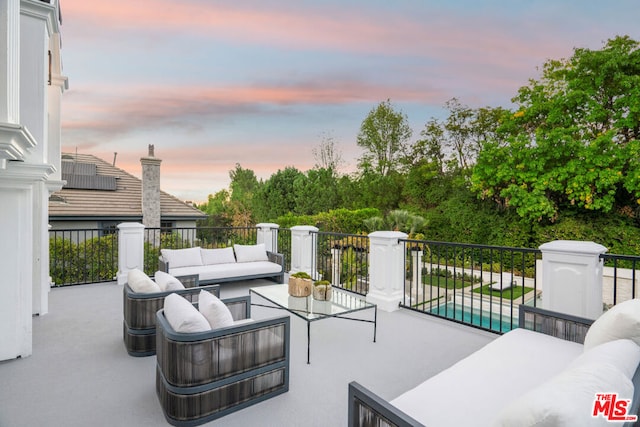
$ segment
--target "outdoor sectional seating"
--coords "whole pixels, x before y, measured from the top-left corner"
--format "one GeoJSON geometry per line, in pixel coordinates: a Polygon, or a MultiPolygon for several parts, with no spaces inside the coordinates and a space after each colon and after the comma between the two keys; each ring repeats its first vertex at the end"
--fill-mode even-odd
{"type": "Polygon", "coordinates": [[[201,285],[205,284],[238,281],[260,278],[268,278],[278,283],[284,283],[284,255],[267,251],[263,243],[256,245],[233,245],[233,247],[210,249],[197,247],[180,249],[161,249],[161,255],[159,259],[159,270],[175,276],[198,274],[201,285]]]}
{"type": "Polygon", "coordinates": [[[141,293],[132,291],[128,283],[123,285],[123,337],[126,350],[132,356],[150,356],[156,354],[156,312],[163,307],[164,299],[169,293],[177,293],[190,301],[195,302],[201,289],[205,289],[219,296],[219,285],[212,285],[198,288],[198,275],[176,277],[186,288],[182,290],[173,290],[162,292],[141,293]]]}
{"type": "Polygon", "coordinates": [[[157,312],[157,358],[156,391],[166,419],[171,425],[182,426],[199,425],[288,391],[289,384],[290,318],[285,316],[261,320],[241,321],[250,318],[250,296],[221,300],[229,309],[233,318],[233,325],[199,332],[176,332],[165,314],[167,307],[157,312]]]}
{"type": "MultiPolygon", "coordinates": [[[[355,381],[349,384],[348,426],[355,426],[494,426],[523,426],[546,425],[562,426],[589,425],[609,425],[603,399],[597,418],[593,416],[596,393],[618,393],[617,400],[628,399],[626,415],[639,415],[640,399],[640,300],[631,300],[615,306],[595,321],[521,305],[519,315],[519,327],[501,336],[466,358],[389,402],[374,393],[355,381]]],[[[624,426],[636,425],[629,420],[624,426]]]]}

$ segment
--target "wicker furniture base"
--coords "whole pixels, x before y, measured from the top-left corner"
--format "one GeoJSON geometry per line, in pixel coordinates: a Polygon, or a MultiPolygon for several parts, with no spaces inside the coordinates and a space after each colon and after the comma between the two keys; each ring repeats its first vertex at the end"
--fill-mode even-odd
{"type": "MultiPolygon", "coordinates": [[[[178,333],[173,330],[164,316],[164,309],[157,312],[157,352],[156,391],[166,419],[170,424],[178,426],[196,426],[286,392],[289,387],[289,372],[290,318],[286,316],[251,322],[199,333],[178,333]]],[[[250,298],[247,296],[223,300],[232,313],[234,321],[250,317],[250,298]]]]}
{"type": "Polygon", "coordinates": [[[184,281],[185,285],[194,283],[196,287],[188,287],[184,290],[153,293],[134,293],[126,283],[123,287],[123,339],[125,347],[129,355],[139,357],[150,356],[156,354],[156,312],[163,307],[165,297],[172,292],[182,295],[190,301],[197,301],[197,297],[201,290],[207,290],[218,296],[220,287],[216,285],[197,287],[197,276],[194,276],[195,282],[184,281]]]}

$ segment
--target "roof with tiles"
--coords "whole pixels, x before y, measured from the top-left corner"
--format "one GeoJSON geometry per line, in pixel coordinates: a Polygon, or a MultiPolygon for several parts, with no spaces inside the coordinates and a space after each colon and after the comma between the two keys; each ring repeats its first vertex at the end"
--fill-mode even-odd
{"type": "MultiPolygon", "coordinates": [[[[122,170],[99,158],[88,154],[68,154],[62,153],[62,169],[63,179],[68,181],[66,186],[61,190],[52,194],[49,200],[49,220],[107,219],[114,220],[129,220],[142,218],[142,180],[122,170]]],[[[160,195],[161,215],[162,220],[193,220],[206,218],[206,214],[162,190],[160,195]]]]}

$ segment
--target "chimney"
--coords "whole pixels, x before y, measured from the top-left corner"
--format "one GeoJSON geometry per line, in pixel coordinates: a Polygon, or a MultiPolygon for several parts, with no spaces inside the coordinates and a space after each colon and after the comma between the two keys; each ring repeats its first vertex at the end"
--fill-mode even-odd
{"type": "Polygon", "coordinates": [[[142,203],[143,225],[148,228],[159,228],[161,220],[160,197],[160,166],[161,160],[154,157],[154,145],[148,145],[148,156],[140,159],[142,166],[142,203]]]}

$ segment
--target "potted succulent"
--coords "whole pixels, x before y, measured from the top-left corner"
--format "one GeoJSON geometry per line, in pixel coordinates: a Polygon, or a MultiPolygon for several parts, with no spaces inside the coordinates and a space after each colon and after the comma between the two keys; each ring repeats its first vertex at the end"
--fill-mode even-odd
{"type": "Polygon", "coordinates": [[[331,300],[332,296],[332,286],[330,282],[326,280],[315,281],[313,288],[313,298],[317,300],[324,301],[331,300]]]}
{"type": "Polygon", "coordinates": [[[288,289],[289,295],[296,297],[305,297],[310,295],[312,291],[312,283],[311,276],[305,272],[298,272],[293,274],[289,276],[288,289]]]}

